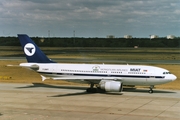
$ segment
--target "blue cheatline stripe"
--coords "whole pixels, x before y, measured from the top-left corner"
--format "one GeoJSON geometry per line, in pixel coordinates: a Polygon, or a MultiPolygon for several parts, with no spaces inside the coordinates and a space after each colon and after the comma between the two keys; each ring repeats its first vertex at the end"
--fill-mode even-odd
{"type": "Polygon", "coordinates": [[[141,78],[165,78],[165,76],[140,76],[136,75],[138,76],[134,75],[110,75],[96,74],[87,74],[73,73],[59,73],[45,72],[37,72],[40,74],[52,74],[61,75],[65,75],[80,76],[90,76],[105,77],[126,77],[141,78]]]}

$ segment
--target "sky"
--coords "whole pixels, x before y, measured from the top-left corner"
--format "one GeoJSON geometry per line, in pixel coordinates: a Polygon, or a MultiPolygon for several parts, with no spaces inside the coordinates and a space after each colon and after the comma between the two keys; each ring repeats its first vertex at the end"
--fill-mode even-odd
{"type": "Polygon", "coordinates": [[[85,37],[105,37],[108,35],[113,35],[116,37],[122,37],[125,35],[131,35],[136,38],[149,37],[149,35],[157,35],[163,37],[170,35],[180,36],[180,0],[0,0],[0,36],[17,36],[17,34],[27,34],[32,37],[37,37],[35,36],[44,37],[85,37]]]}

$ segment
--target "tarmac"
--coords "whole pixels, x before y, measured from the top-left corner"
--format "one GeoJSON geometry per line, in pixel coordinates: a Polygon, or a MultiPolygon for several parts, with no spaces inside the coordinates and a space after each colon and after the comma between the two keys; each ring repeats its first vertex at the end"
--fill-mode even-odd
{"type": "Polygon", "coordinates": [[[148,89],[144,88],[133,89],[131,88],[124,88],[123,93],[86,93],[85,91],[87,87],[85,86],[73,86],[53,85],[49,85],[41,83],[25,84],[16,84],[0,83],[0,120],[180,120],[180,91],[176,90],[165,90],[155,89],[153,94],[148,94],[148,89]]]}

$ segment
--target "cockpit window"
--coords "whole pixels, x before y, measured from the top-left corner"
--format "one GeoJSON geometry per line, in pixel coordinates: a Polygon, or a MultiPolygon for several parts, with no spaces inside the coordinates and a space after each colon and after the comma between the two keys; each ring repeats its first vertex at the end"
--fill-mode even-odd
{"type": "Polygon", "coordinates": [[[163,74],[172,74],[169,72],[163,72],[163,74]]]}

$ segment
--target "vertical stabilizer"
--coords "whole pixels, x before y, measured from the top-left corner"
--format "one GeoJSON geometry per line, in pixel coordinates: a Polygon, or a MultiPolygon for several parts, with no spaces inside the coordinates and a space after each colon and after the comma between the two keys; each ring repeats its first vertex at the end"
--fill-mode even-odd
{"type": "Polygon", "coordinates": [[[39,49],[39,48],[32,40],[30,37],[25,34],[18,34],[18,37],[20,41],[21,45],[25,55],[26,55],[26,58],[29,63],[56,63],[52,61],[39,49]]]}

